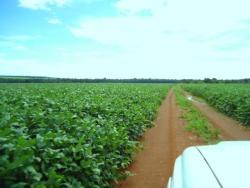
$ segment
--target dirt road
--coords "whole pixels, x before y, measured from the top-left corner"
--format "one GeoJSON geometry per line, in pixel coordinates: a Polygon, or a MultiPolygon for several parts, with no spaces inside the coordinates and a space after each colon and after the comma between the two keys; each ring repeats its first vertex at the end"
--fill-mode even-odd
{"type": "Polygon", "coordinates": [[[213,108],[209,106],[205,103],[203,102],[199,102],[201,101],[194,97],[192,98],[195,100],[192,100],[193,105],[201,111],[208,119],[212,125],[220,130],[220,139],[223,140],[250,140],[250,131],[240,125],[240,123],[228,117],[217,111],[213,108]]]}
{"type": "Polygon", "coordinates": [[[146,132],[142,140],[144,148],[137,156],[133,164],[129,168],[128,170],[136,174],[135,175],[120,183],[117,187],[124,188],[165,188],[169,177],[171,175],[175,158],[187,147],[191,145],[198,145],[202,144],[202,141],[191,133],[184,130],[184,123],[180,116],[181,115],[179,109],[176,104],[174,94],[172,90],[171,90],[166,98],[163,102],[160,108],[158,113],[158,117],[155,122],[155,127],[154,127],[146,132]]]}
{"type": "MultiPolygon", "coordinates": [[[[147,131],[142,139],[142,141],[144,148],[137,156],[135,161],[131,165],[128,170],[135,174],[135,175],[120,183],[117,187],[120,188],[165,188],[169,177],[171,175],[175,158],[188,146],[205,144],[196,136],[191,133],[184,130],[184,121],[180,118],[181,112],[175,101],[175,96],[172,90],[171,90],[159,109],[158,116],[155,122],[155,127],[147,131]]],[[[238,122],[218,112],[214,109],[203,102],[194,97],[192,98],[193,105],[197,107],[208,119],[212,125],[220,130],[220,134],[221,140],[250,140],[250,131],[239,125],[238,122]]]]}

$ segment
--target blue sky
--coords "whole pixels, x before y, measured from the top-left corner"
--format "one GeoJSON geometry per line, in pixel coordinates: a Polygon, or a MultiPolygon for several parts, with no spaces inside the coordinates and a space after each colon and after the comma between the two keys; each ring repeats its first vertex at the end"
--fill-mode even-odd
{"type": "Polygon", "coordinates": [[[79,78],[156,78],[198,78],[213,77],[225,79],[250,78],[250,0],[209,0],[205,1],[195,0],[65,0],[1,0],[0,5],[0,75],[21,75],[44,76],[79,78]]]}

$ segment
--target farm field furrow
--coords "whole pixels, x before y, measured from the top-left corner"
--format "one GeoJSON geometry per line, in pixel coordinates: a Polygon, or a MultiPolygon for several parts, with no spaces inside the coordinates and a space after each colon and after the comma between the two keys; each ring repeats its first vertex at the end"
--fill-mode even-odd
{"type": "Polygon", "coordinates": [[[121,173],[121,169],[125,169],[131,162],[135,153],[138,149],[139,145],[138,138],[144,133],[146,129],[152,127],[152,122],[155,118],[156,113],[162,101],[166,96],[170,86],[158,84],[9,84],[0,84],[0,187],[61,187],[108,187],[114,182],[129,175],[125,172],[121,173]]]}
{"type": "Polygon", "coordinates": [[[242,125],[249,126],[250,124],[250,84],[185,84],[181,86],[187,91],[191,93],[195,96],[200,97],[206,100],[206,102],[221,112],[241,122],[242,125]]]}

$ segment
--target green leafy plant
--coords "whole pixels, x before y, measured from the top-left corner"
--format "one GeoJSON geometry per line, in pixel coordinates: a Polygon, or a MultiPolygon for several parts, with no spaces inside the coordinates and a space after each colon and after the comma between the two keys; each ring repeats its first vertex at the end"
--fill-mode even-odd
{"type": "Polygon", "coordinates": [[[174,90],[176,97],[177,104],[181,107],[182,111],[182,118],[186,120],[186,127],[185,125],[186,130],[191,131],[197,135],[205,141],[205,142],[210,143],[217,142],[218,140],[219,130],[212,127],[212,126],[204,116],[203,116],[199,110],[194,107],[190,101],[186,99],[186,98],[183,94],[183,90],[178,86],[173,88],[175,89],[174,90]]]}
{"type": "Polygon", "coordinates": [[[112,183],[128,176],[129,172],[122,172],[133,160],[134,153],[138,150],[139,146],[138,138],[144,133],[146,129],[151,127],[158,108],[161,102],[167,93],[169,86],[165,85],[152,84],[148,85],[144,84],[19,84],[8,85],[6,84],[0,84],[0,187],[32,187],[36,188],[51,187],[84,187],[89,188],[110,187],[112,183]]]}
{"type": "Polygon", "coordinates": [[[231,117],[239,121],[244,125],[246,126],[250,126],[250,84],[184,84],[182,87],[189,92],[190,92],[194,95],[202,98],[206,100],[210,105],[214,107],[221,112],[222,112],[231,117]]]}

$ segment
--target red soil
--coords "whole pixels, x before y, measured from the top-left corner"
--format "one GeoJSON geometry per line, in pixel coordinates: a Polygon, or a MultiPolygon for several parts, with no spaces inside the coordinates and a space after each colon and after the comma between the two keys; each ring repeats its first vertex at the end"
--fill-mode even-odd
{"type": "Polygon", "coordinates": [[[202,113],[209,121],[214,127],[220,130],[220,139],[223,140],[250,140],[250,131],[248,130],[244,127],[238,122],[217,111],[213,108],[207,105],[206,103],[202,102],[201,102],[195,98],[192,101],[193,105],[201,111],[202,113]]]}
{"type": "Polygon", "coordinates": [[[144,148],[141,152],[139,152],[135,160],[128,169],[130,171],[136,174],[124,181],[119,183],[117,187],[124,188],[165,188],[169,177],[171,176],[174,162],[177,156],[182,153],[185,148],[192,145],[197,145],[202,144],[202,141],[194,135],[184,130],[184,123],[180,116],[180,111],[176,104],[174,94],[172,90],[171,90],[166,98],[163,102],[160,108],[158,113],[158,117],[155,122],[155,126],[146,132],[142,140],[144,148]]]}
{"type": "MultiPolygon", "coordinates": [[[[176,157],[182,153],[185,148],[189,146],[205,144],[196,136],[184,130],[185,122],[180,118],[181,112],[175,101],[175,96],[172,90],[171,90],[159,109],[158,117],[155,121],[155,127],[154,127],[147,131],[141,141],[144,146],[143,150],[139,152],[135,160],[128,169],[130,171],[136,175],[130,177],[126,180],[119,183],[116,187],[123,188],[165,188],[169,177],[172,175],[173,165],[176,157]]],[[[220,129],[220,136],[221,140],[250,140],[250,131],[241,126],[238,122],[218,112],[204,103],[195,98],[192,101],[194,106],[202,112],[204,116],[208,118],[209,122],[216,128],[220,129]]]]}

